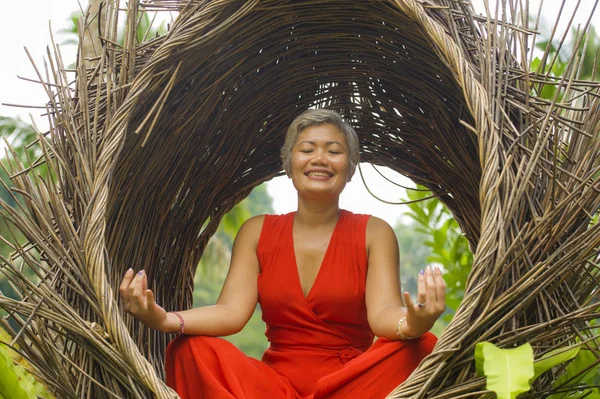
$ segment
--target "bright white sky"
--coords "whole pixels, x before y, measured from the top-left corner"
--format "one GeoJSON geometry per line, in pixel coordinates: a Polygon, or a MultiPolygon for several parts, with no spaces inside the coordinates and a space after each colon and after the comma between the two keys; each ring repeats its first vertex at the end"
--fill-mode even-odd
{"type": "MultiPolygon", "coordinates": [[[[62,42],[65,38],[55,34],[68,25],[67,19],[72,12],[79,9],[77,0],[24,0],[3,2],[0,17],[0,48],[4,61],[0,63],[0,103],[6,103],[28,105],[42,105],[48,100],[40,85],[19,80],[17,76],[36,78],[35,73],[23,49],[26,46],[39,68],[43,69],[43,57],[46,45],[50,43],[50,21],[56,42],[62,42]]],[[[369,213],[380,217],[393,224],[405,210],[404,206],[386,205],[373,198],[366,190],[358,173],[342,194],[341,207],[360,213],[369,213]]],[[[279,213],[295,210],[296,204],[295,192],[288,178],[280,177],[268,183],[268,191],[274,198],[275,211],[279,213]]],[[[371,166],[367,165],[363,169],[368,186],[379,196],[389,201],[396,201],[401,197],[405,197],[403,190],[385,182],[373,171],[371,166]]],[[[0,116],[19,116],[26,121],[30,121],[29,113],[33,114],[36,121],[40,126],[47,126],[42,117],[37,116],[41,110],[9,107],[0,104],[0,116]]],[[[597,0],[581,0],[580,8],[575,17],[576,23],[585,23],[597,0]]],[[[561,0],[545,0],[542,14],[547,21],[555,21],[561,0]]],[[[75,46],[62,46],[62,53],[66,63],[70,63],[75,57],[75,46]]],[[[573,11],[576,0],[568,0],[568,5],[562,19],[566,21],[573,11]]],[[[388,171],[386,175],[405,185],[410,183],[407,179],[388,171]]],[[[473,0],[477,12],[484,12],[483,0],[473,0]]],[[[531,13],[536,12],[539,6],[539,0],[530,0],[531,13]]],[[[600,10],[596,10],[593,23],[597,28],[600,24],[600,10]]],[[[81,0],[84,8],[88,2],[81,0]]]]}

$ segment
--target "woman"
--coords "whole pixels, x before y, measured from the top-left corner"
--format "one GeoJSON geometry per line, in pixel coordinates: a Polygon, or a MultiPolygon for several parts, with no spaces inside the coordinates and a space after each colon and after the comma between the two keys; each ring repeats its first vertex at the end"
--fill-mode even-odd
{"type": "Polygon", "coordinates": [[[216,304],[180,312],[167,312],[155,302],[143,270],[136,274],[129,269],[119,287],[125,310],[149,327],[163,331],[181,333],[167,348],[166,370],[168,385],[174,388],[182,398],[238,399],[243,398],[382,398],[403,381],[433,348],[435,337],[428,332],[445,308],[445,284],[439,269],[427,267],[418,277],[417,304],[406,291],[402,299],[399,282],[399,257],[396,237],[390,226],[381,219],[339,210],[339,196],[354,173],[359,160],[359,147],[357,133],[335,111],[323,110],[307,110],[295,119],[288,130],[281,154],[284,169],[293,182],[298,194],[298,210],[286,215],[264,215],[251,218],[243,224],[234,242],[230,270],[216,304]],[[249,358],[228,342],[216,337],[239,333],[251,316],[258,302],[261,306],[270,344],[261,361],[249,358]],[[374,335],[380,338],[373,344],[374,335]]]}

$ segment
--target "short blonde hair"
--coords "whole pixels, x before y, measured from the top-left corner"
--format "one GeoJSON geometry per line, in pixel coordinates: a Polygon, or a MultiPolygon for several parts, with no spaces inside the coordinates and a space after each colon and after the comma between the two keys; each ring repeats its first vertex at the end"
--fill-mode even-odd
{"type": "Polygon", "coordinates": [[[284,143],[281,149],[281,157],[283,169],[285,170],[286,174],[290,175],[290,166],[292,149],[300,133],[305,129],[312,126],[316,126],[329,123],[335,126],[345,137],[349,152],[349,157],[350,165],[348,178],[352,177],[360,160],[360,155],[358,135],[354,129],[349,123],[345,122],[337,112],[327,109],[310,109],[305,111],[294,119],[287,131],[284,143]]]}

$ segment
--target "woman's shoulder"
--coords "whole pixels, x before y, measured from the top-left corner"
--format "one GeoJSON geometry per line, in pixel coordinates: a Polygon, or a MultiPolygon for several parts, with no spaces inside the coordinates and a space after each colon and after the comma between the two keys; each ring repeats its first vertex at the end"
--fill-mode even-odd
{"type": "Polygon", "coordinates": [[[369,224],[373,224],[373,223],[377,224],[383,220],[369,214],[355,213],[349,210],[341,209],[343,216],[344,214],[344,219],[351,222],[355,225],[362,226],[366,227],[369,224]],[[372,221],[373,219],[377,219],[373,222],[372,221]]]}
{"type": "Polygon", "coordinates": [[[293,218],[293,212],[287,214],[279,215],[269,214],[265,214],[254,216],[246,220],[242,225],[237,235],[241,235],[246,238],[254,238],[258,240],[266,229],[267,230],[280,229],[293,218]]]}
{"type": "Polygon", "coordinates": [[[268,216],[269,215],[262,214],[260,215],[253,216],[248,219],[242,224],[242,228],[247,227],[245,228],[251,229],[255,228],[258,226],[260,227],[263,223],[266,216],[268,216]]]}
{"type": "Polygon", "coordinates": [[[384,220],[380,218],[375,216],[371,216],[367,222],[366,233],[366,238],[368,247],[373,243],[389,243],[391,240],[396,241],[396,236],[394,231],[390,224],[384,220]]]}
{"type": "Polygon", "coordinates": [[[237,234],[237,238],[244,239],[254,239],[256,242],[260,236],[265,217],[265,215],[258,215],[250,218],[245,221],[241,226],[237,234]]]}
{"type": "Polygon", "coordinates": [[[263,218],[261,219],[263,223],[264,224],[284,224],[293,221],[294,215],[297,212],[288,212],[290,213],[280,214],[266,214],[257,216],[263,218]]]}
{"type": "Polygon", "coordinates": [[[377,229],[392,229],[388,222],[376,216],[369,215],[368,225],[368,229],[369,227],[377,229]]]}

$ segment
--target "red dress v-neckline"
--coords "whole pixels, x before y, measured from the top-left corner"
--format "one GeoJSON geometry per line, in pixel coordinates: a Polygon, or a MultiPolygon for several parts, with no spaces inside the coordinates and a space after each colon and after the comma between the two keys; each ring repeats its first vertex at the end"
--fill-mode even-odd
{"type": "Polygon", "coordinates": [[[345,211],[341,209],[339,215],[331,235],[322,260],[312,285],[305,296],[300,277],[297,261],[294,238],[293,229],[295,218],[295,211],[292,217],[292,223],[290,223],[290,234],[292,245],[293,263],[293,267],[299,291],[304,300],[308,302],[309,299],[317,284],[320,279],[320,277],[323,273],[323,267],[326,265],[326,261],[329,255],[331,247],[345,211]]]}

